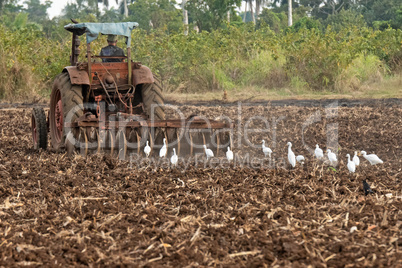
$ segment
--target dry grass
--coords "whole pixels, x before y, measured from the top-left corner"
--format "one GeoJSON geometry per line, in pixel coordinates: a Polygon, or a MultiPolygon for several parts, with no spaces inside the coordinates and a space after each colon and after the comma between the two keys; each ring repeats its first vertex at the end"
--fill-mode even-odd
{"type": "Polygon", "coordinates": [[[17,62],[12,62],[11,68],[7,68],[5,61],[2,61],[0,55],[0,62],[3,62],[0,65],[0,99],[4,99],[11,102],[16,101],[33,102],[37,102],[41,98],[39,92],[45,87],[35,75],[29,67],[16,61],[17,62]]]}
{"type": "MultiPolygon", "coordinates": [[[[350,91],[343,91],[342,93],[338,93],[329,91],[321,91],[319,92],[306,89],[291,89],[287,88],[283,89],[267,89],[249,86],[250,87],[239,88],[235,90],[227,90],[227,100],[231,102],[235,101],[250,100],[279,100],[291,98],[294,99],[337,99],[344,98],[348,99],[361,98],[372,98],[376,99],[383,98],[402,98],[402,72],[394,76],[385,78],[381,81],[362,86],[359,90],[350,91]]],[[[186,101],[199,101],[222,100],[225,92],[223,91],[206,92],[202,93],[180,93],[173,91],[164,94],[167,100],[172,100],[177,102],[186,103],[186,101]]]]}

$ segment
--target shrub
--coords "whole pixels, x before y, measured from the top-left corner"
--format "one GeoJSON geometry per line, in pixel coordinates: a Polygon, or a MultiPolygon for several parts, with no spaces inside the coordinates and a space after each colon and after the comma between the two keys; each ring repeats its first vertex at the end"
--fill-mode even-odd
{"type": "Polygon", "coordinates": [[[339,91],[351,91],[360,90],[362,86],[367,85],[371,83],[381,81],[383,77],[388,71],[387,66],[380,60],[378,56],[373,55],[369,54],[370,55],[359,54],[351,63],[347,68],[343,69],[339,76],[336,79],[336,89],[339,91]]]}

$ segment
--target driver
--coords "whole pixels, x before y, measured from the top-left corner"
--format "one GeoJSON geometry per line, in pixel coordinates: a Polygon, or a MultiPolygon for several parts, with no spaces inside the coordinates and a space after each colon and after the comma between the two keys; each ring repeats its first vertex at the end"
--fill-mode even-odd
{"type": "MultiPolygon", "coordinates": [[[[100,56],[125,56],[124,50],[116,46],[117,42],[117,36],[115,35],[108,35],[107,42],[108,42],[108,46],[102,48],[100,54],[100,56]]],[[[102,62],[121,62],[124,60],[122,59],[104,58],[103,57],[102,62]]]]}

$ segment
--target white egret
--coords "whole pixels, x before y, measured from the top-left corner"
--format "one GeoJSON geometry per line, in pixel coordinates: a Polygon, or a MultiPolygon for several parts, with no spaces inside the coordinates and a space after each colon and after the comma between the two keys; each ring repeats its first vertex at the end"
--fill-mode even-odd
{"type": "Polygon", "coordinates": [[[303,166],[305,159],[303,155],[299,155],[297,156],[296,157],[296,161],[302,164],[303,166]]]}
{"type": "Polygon", "coordinates": [[[207,146],[205,145],[202,146],[204,147],[207,159],[208,160],[210,158],[214,157],[214,154],[212,150],[211,149],[207,149],[207,146]]]}
{"type": "Polygon", "coordinates": [[[172,155],[170,160],[172,165],[176,167],[178,162],[178,156],[176,154],[175,148],[173,148],[173,155],[172,155]]]}
{"type": "Polygon", "coordinates": [[[382,164],[383,162],[377,155],[373,154],[366,155],[368,154],[365,151],[361,151],[361,153],[365,159],[369,161],[371,165],[382,164]]]}
{"type": "Polygon", "coordinates": [[[233,153],[228,145],[227,149],[226,156],[229,162],[230,163],[233,159],[233,153]]]}
{"type": "Polygon", "coordinates": [[[319,149],[319,145],[317,144],[316,143],[315,156],[317,159],[325,157],[324,156],[323,151],[320,147],[319,149]]]}
{"type": "Polygon", "coordinates": [[[151,151],[151,147],[149,146],[149,142],[147,139],[146,144],[146,146],[144,148],[144,152],[146,155],[146,157],[149,157],[151,151]]]}
{"type": "Polygon", "coordinates": [[[347,156],[348,162],[347,167],[350,173],[354,173],[356,169],[356,167],[355,162],[350,160],[350,156],[349,154],[345,155],[347,156]]]}
{"type": "Polygon", "coordinates": [[[167,151],[166,140],[164,137],[163,141],[163,145],[161,149],[160,150],[159,155],[161,158],[166,157],[167,151]]]}
{"type": "Polygon", "coordinates": [[[288,160],[289,162],[292,166],[294,168],[296,164],[296,160],[294,152],[291,150],[292,144],[293,143],[289,142],[287,143],[288,147],[288,160]]]}
{"type": "Polygon", "coordinates": [[[330,162],[330,165],[333,165],[333,162],[337,162],[336,154],[334,153],[329,149],[327,149],[327,155],[330,162]]]}
{"type": "Polygon", "coordinates": [[[271,157],[272,150],[268,147],[265,146],[265,140],[262,140],[262,149],[265,156],[265,157],[269,156],[270,159],[271,157]]]}
{"type": "Polygon", "coordinates": [[[360,160],[357,154],[359,153],[356,151],[354,153],[353,160],[354,164],[355,162],[355,166],[359,166],[360,162],[360,160]]]}

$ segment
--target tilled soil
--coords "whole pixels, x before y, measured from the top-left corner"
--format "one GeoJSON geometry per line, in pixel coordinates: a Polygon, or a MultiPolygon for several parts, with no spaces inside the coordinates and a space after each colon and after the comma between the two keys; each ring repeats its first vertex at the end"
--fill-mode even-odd
{"type": "MultiPolygon", "coordinates": [[[[236,123],[234,144],[235,162],[229,165],[221,152],[215,160],[207,162],[204,158],[181,158],[179,167],[171,168],[167,162],[137,158],[124,162],[107,155],[75,156],[70,158],[64,153],[49,151],[35,152],[32,148],[30,129],[30,110],[0,110],[0,266],[22,266],[100,267],[109,266],[165,266],[169,267],[188,266],[252,267],[256,266],[331,267],[402,267],[402,153],[400,145],[402,140],[402,108],[398,105],[380,105],[376,107],[340,107],[336,105],[323,107],[278,107],[267,104],[223,107],[179,106],[185,116],[196,113],[211,118],[226,116],[236,123]],[[372,167],[362,156],[355,175],[348,172],[346,156],[357,150],[376,153],[385,163],[372,167]],[[329,167],[328,162],[316,161],[310,153],[318,143],[323,149],[330,148],[337,153],[339,161],[335,167],[329,167]],[[306,156],[306,163],[291,170],[287,163],[287,141],[293,142],[293,152],[306,156]],[[261,149],[262,138],[273,151],[272,159],[264,158],[261,149]],[[363,178],[370,184],[375,194],[365,196],[362,185],[363,178]]],[[[175,117],[174,112],[170,112],[168,117],[175,117]]]]}

